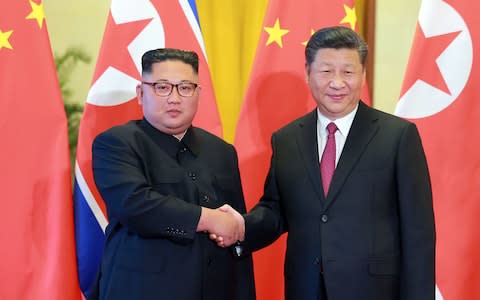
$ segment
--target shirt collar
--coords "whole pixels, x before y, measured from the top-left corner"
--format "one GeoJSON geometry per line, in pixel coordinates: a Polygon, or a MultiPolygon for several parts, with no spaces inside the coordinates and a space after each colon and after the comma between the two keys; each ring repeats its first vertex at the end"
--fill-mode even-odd
{"type": "MultiPolygon", "coordinates": [[[[333,121],[335,123],[340,133],[345,137],[348,135],[350,129],[354,119],[356,113],[358,109],[358,103],[355,108],[350,113],[345,116],[341,118],[339,118],[333,121]]],[[[325,130],[327,126],[332,120],[329,119],[320,112],[318,108],[317,109],[317,115],[318,117],[317,124],[322,131],[322,133],[326,131],[325,130]]]]}

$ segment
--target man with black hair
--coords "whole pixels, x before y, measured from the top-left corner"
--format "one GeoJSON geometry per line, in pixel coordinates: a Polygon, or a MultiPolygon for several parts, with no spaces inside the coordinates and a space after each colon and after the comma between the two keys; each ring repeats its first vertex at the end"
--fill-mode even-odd
{"type": "Polygon", "coordinates": [[[97,136],[93,144],[93,166],[95,182],[106,204],[110,223],[107,227],[105,247],[98,284],[97,297],[102,300],[160,299],[165,300],[246,300],[255,299],[252,262],[250,254],[241,258],[235,257],[230,249],[217,247],[208,237],[208,232],[222,235],[228,245],[236,242],[243,234],[243,224],[235,220],[231,213],[218,210],[223,204],[228,204],[240,212],[246,212],[240,180],[236,151],[233,147],[214,135],[191,125],[199,103],[200,85],[198,75],[198,56],[194,52],[175,49],[157,49],[146,52],[142,57],[142,81],[136,87],[138,102],[143,108],[144,118],[111,128],[97,136]]]}
{"type": "MultiPolygon", "coordinates": [[[[306,47],[306,81],[317,105],[316,109],[275,132],[272,136],[272,157],[263,195],[258,204],[246,215],[235,214],[240,223],[245,220],[245,232],[242,247],[245,255],[270,244],[284,233],[288,233],[284,272],[285,280],[285,300],[434,300],[435,296],[435,231],[430,180],[427,164],[418,130],[413,123],[369,107],[360,100],[361,91],[365,81],[365,64],[368,50],[366,44],[357,33],[348,28],[337,26],[319,30],[310,39],[306,47]]],[[[221,246],[230,245],[220,236],[211,234],[221,246]]]]}

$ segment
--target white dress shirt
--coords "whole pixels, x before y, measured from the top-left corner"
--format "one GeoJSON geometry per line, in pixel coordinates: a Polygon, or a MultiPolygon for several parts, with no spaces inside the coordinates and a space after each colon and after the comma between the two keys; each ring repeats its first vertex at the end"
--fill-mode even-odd
{"type": "MultiPolygon", "coordinates": [[[[358,109],[358,103],[354,110],[345,116],[334,121],[338,129],[335,133],[336,149],[336,155],[335,166],[337,166],[338,162],[344,146],[347,137],[354,119],[356,113],[358,109]]],[[[327,125],[332,121],[320,113],[317,107],[317,139],[318,143],[319,163],[326,145],[328,133],[327,129],[327,125]]]]}

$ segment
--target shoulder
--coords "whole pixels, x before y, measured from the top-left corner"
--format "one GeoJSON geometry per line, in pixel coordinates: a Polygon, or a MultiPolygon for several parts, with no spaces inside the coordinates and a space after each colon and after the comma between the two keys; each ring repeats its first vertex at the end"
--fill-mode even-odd
{"type": "Polygon", "coordinates": [[[372,108],[365,105],[360,105],[359,109],[352,125],[351,134],[368,131],[375,132],[377,137],[384,140],[395,140],[399,142],[403,140],[409,140],[411,139],[420,140],[420,134],[416,124],[408,120],[395,115],[372,108]]]}
{"type": "Polygon", "coordinates": [[[98,141],[112,140],[112,139],[116,140],[120,140],[129,139],[133,137],[138,134],[141,130],[140,125],[139,127],[140,120],[133,120],[124,124],[111,127],[98,134],[94,139],[94,143],[98,141]]]}
{"type": "Polygon", "coordinates": [[[191,127],[190,129],[197,140],[202,143],[205,143],[212,146],[224,148],[233,148],[233,145],[225,141],[219,137],[201,128],[195,127],[191,127]]]}
{"type": "Polygon", "coordinates": [[[196,149],[197,153],[202,153],[202,157],[204,156],[209,157],[215,159],[224,158],[222,159],[232,158],[236,159],[237,153],[233,145],[225,141],[219,137],[203,129],[196,127],[192,127],[188,130],[191,130],[189,138],[192,138],[192,146],[196,149]]]}
{"type": "Polygon", "coordinates": [[[359,107],[359,118],[363,118],[361,114],[365,114],[369,118],[373,120],[377,120],[380,126],[388,128],[416,128],[416,124],[408,120],[392,114],[370,107],[366,106],[363,107],[359,107]]]}

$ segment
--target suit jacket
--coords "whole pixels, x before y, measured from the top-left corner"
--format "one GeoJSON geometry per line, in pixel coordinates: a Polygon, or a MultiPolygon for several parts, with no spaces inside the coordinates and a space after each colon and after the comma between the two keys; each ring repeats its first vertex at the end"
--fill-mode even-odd
{"type": "Polygon", "coordinates": [[[230,249],[222,249],[208,239],[207,233],[197,233],[196,228],[200,217],[201,207],[216,208],[226,203],[245,213],[245,208],[238,167],[237,156],[233,146],[199,128],[190,127],[180,143],[175,137],[159,132],[144,119],[112,128],[99,135],[93,143],[93,166],[95,182],[106,204],[110,223],[106,230],[106,240],[99,281],[99,299],[143,299],[181,300],[210,299],[255,299],[255,294],[251,256],[236,259],[230,249]]]}
{"type": "Polygon", "coordinates": [[[359,106],[333,176],[329,192],[325,199],[321,181],[316,133],[317,114],[315,110],[272,134],[272,158],[263,196],[257,206],[246,216],[245,253],[261,248],[271,243],[284,232],[288,232],[287,245],[284,269],[286,300],[326,299],[325,292],[330,300],[434,300],[435,278],[435,234],[430,181],[425,157],[418,132],[414,124],[371,108],[360,102],[359,106]],[[326,292],[321,291],[322,284],[326,292]]]}

